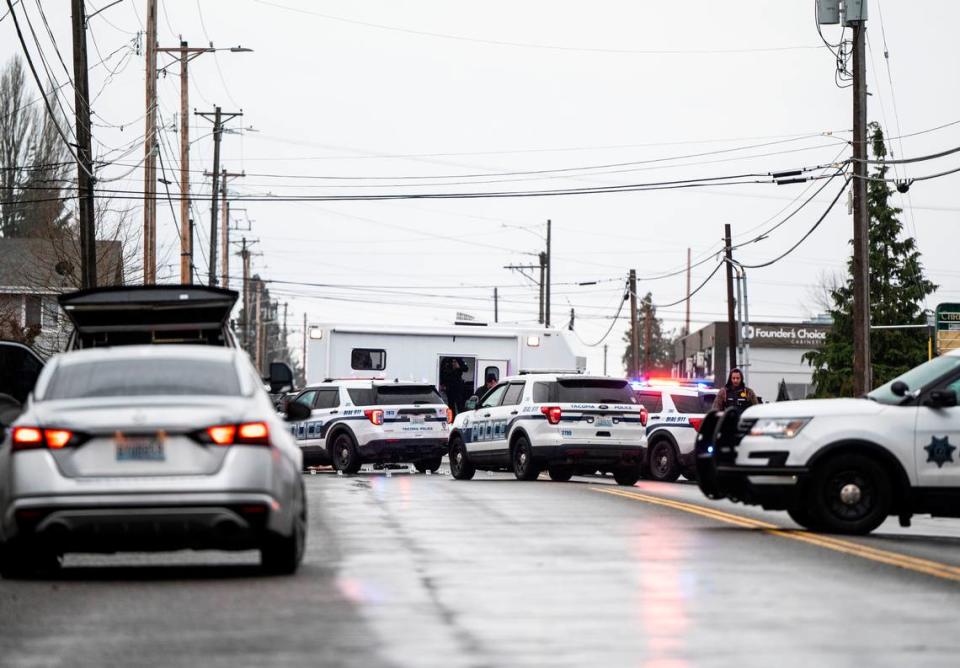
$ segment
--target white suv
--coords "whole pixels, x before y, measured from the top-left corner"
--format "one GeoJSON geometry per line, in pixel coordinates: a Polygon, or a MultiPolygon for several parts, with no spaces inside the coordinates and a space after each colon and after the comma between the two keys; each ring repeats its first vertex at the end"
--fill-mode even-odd
{"type": "Polygon", "coordinates": [[[545,467],[554,481],[567,481],[574,475],[599,471],[612,472],[620,485],[633,485],[638,481],[645,448],[646,411],[636,400],[628,382],[622,379],[551,373],[535,373],[506,378],[479,399],[472,397],[465,410],[454,419],[450,437],[450,463],[452,475],[457,479],[471,479],[476,470],[512,470],[519,480],[534,480],[545,467]]]}
{"type": "Polygon", "coordinates": [[[893,514],[907,527],[912,514],[930,514],[943,517],[960,517],[960,406],[956,405],[960,384],[960,349],[924,363],[860,398],[828,399],[782,402],[752,406],[739,415],[712,413],[704,420],[696,448],[699,485],[709,498],[726,498],[771,509],[785,509],[796,522],[811,529],[845,533],[868,533],[893,514]]]}
{"type": "Polygon", "coordinates": [[[687,478],[692,480],[696,478],[694,452],[696,436],[704,417],[712,408],[717,392],[703,383],[670,379],[632,383],[637,399],[649,412],[649,422],[646,429],[647,437],[647,457],[643,469],[644,475],[654,480],[669,482],[675,481],[681,473],[687,478]]]}
{"type": "Polygon", "coordinates": [[[291,424],[291,431],[303,452],[304,466],[329,465],[346,473],[356,473],[364,463],[412,462],[420,472],[438,470],[447,448],[449,429],[452,416],[435,388],[429,384],[398,381],[348,379],[327,381],[304,389],[291,401],[308,406],[312,412],[310,418],[291,424]]]}

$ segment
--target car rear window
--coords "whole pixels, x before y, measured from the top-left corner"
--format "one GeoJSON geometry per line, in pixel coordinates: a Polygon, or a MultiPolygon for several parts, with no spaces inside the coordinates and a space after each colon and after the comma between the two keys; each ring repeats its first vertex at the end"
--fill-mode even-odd
{"type": "Polygon", "coordinates": [[[636,396],[640,404],[644,406],[648,411],[650,413],[660,413],[663,409],[662,393],[658,391],[641,391],[636,393],[636,396]]]}
{"type": "Polygon", "coordinates": [[[348,393],[355,406],[383,406],[429,404],[442,404],[443,402],[435,387],[428,385],[392,385],[376,386],[372,388],[348,388],[348,393]]]}
{"type": "Polygon", "coordinates": [[[60,365],[51,377],[43,398],[48,400],[99,397],[189,395],[241,396],[240,380],[235,366],[230,361],[172,358],[106,360],[60,365]]]}
{"type": "Polygon", "coordinates": [[[637,402],[631,387],[625,380],[603,379],[564,379],[557,382],[558,389],[557,402],[562,403],[600,403],[633,404],[637,402]]]}
{"type": "Polygon", "coordinates": [[[699,394],[694,396],[686,395],[670,394],[671,398],[678,412],[686,414],[700,414],[709,412],[716,396],[713,392],[708,394],[699,394]]]}

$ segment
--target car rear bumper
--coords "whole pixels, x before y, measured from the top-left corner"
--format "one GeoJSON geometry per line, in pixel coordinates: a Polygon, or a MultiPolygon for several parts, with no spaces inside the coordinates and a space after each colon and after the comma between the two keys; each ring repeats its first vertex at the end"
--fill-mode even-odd
{"type": "Polygon", "coordinates": [[[600,469],[629,465],[638,465],[644,460],[646,449],[643,445],[629,444],[591,443],[565,443],[558,445],[542,446],[534,448],[534,455],[536,459],[543,461],[549,465],[568,465],[578,467],[593,467],[600,469]]]}
{"type": "Polygon", "coordinates": [[[62,552],[158,551],[184,549],[214,549],[237,550],[258,548],[267,532],[287,533],[285,510],[271,495],[253,492],[228,492],[222,493],[85,495],[81,496],[41,496],[16,499],[9,505],[6,524],[13,529],[6,536],[45,543],[62,552]]]}
{"type": "Polygon", "coordinates": [[[367,463],[414,462],[424,459],[443,456],[448,451],[448,438],[418,438],[416,439],[377,439],[358,446],[358,451],[363,462],[367,463]]]}

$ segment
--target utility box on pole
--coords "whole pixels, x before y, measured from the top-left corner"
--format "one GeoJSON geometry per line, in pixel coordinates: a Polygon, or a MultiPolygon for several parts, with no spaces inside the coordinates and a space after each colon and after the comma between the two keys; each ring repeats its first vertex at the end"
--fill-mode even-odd
{"type": "Polygon", "coordinates": [[[840,23],[840,0],[817,0],[817,16],[819,25],[834,25],[840,23]]]}
{"type": "Polygon", "coordinates": [[[841,15],[842,21],[845,26],[850,26],[857,22],[861,22],[867,20],[868,16],[868,4],[867,0],[844,0],[843,2],[841,15]]]}

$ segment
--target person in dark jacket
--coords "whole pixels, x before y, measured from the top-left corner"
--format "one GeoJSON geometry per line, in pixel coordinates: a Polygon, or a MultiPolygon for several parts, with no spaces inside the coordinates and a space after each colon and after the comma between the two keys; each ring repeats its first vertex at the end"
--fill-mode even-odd
{"type": "Polygon", "coordinates": [[[713,406],[713,410],[727,410],[733,408],[742,411],[748,407],[757,404],[758,400],[753,390],[745,386],[741,369],[735,368],[730,372],[726,385],[718,391],[713,406]]]}
{"type": "Polygon", "coordinates": [[[449,366],[445,366],[441,374],[442,389],[446,392],[448,406],[456,413],[463,412],[466,398],[464,390],[463,375],[468,369],[468,367],[462,358],[451,358],[449,361],[449,366]]]}

